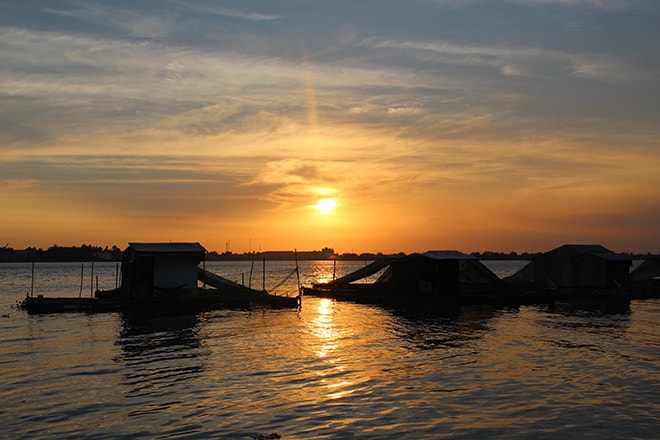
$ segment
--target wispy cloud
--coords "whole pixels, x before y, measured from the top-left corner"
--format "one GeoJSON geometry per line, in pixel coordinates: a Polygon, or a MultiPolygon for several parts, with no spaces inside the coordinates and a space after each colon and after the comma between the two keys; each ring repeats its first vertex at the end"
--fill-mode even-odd
{"type": "Polygon", "coordinates": [[[552,49],[536,47],[496,46],[459,44],[447,41],[425,41],[385,39],[381,37],[368,37],[361,43],[376,49],[395,49],[415,58],[439,65],[445,64],[488,67],[496,69],[504,75],[546,78],[566,76],[573,76],[619,84],[635,83],[641,80],[650,81],[657,81],[656,72],[630,64],[630,60],[618,57],[595,54],[574,53],[552,49]]]}

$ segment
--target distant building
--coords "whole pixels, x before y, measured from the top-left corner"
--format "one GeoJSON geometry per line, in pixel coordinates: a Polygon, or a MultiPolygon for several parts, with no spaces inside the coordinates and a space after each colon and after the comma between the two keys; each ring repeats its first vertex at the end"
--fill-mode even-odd
{"type": "Polygon", "coordinates": [[[334,254],[334,249],[325,247],[321,250],[307,251],[267,251],[260,254],[261,257],[265,257],[266,260],[294,261],[297,257],[298,260],[329,260],[334,254]]]}

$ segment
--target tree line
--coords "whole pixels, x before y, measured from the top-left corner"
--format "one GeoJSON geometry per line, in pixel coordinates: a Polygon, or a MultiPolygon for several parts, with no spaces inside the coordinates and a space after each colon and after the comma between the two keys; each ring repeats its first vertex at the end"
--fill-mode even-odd
{"type": "MultiPolygon", "coordinates": [[[[59,246],[55,244],[46,249],[31,247],[21,250],[15,250],[7,245],[0,247],[0,262],[75,262],[98,261],[121,261],[123,251],[115,245],[102,247],[89,244],[83,244],[79,246],[59,246]]],[[[320,251],[299,252],[296,257],[301,260],[326,260],[330,259],[343,260],[374,260],[385,257],[405,257],[405,253],[401,252],[393,254],[373,253],[335,253],[333,248],[324,248],[320,251]]],[[[208,261],[256,260],[264,257],[269,260],[294,259],[294,252],[253,252],[238,254],[229,252],[219,253],[215,251],[208,251],[206,257],[208,261]]],[[[528,253],[483,251],[485,252],[473,252],[470,254],[482,260],[530,260],[540,255],[540,252],[528,253]]],[[[622,253],[633,259],[644,259],[654,256],[650,253],[644,254],[622,253]]]]}
{"type": "Polygon", "coordinates": [[[68,246],[66,247],[55,244],[46,249],[31,247],[21,250],[16,250],[6,245],[0,249],[0,262],[74,262],[97,261],[121,261],[122,255],[122,250],[115,245],[105,247],[83,244],[80,246],[68,246]]]}

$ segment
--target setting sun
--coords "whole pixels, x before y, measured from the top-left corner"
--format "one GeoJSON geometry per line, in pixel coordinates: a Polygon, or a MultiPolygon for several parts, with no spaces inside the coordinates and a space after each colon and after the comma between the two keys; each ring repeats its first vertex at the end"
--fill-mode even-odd
{"type": "Polygon", "coordinates": [[[617,252],[660,253],[660,125],[660,78],[655,44],[639,44],[640,34],[652,43],[660,39],[660,1],[509,0],[499,9],[484,1],[408,1],[414,9],[378,3],[378,12],[338,0],[336,10],[350,9],[351,14],[327,14],[321,2],[232,2],[232,9],[219,2],[180,6],[178,2],[160,2],[156,9],[143,2],[119,2],[50,0],[47,8],[33,8],[31,2],[0,1],[0,57],[2,61],[0,121],[0,258],[5,248],[93,245],[126,247],[129,242],[200,242],[211,252],[253,253],[253,244],[263,251],[332,248],[341,253],[409,253],[451,248],[466,253],[492,251],[543,252],[567,243],[598,243],[617,252]],[[500,26],[495,12],[513,23],[541,22],[543,26],[500,26]],[[620,23],[620,32],[603,32],[612,23],[620,23]],[[218,23],[232,32],[218,34],[218,23]],[[567,30],[558,40],[555,29],[567,30]]]}
{"type": "Polygon", "coordinates": [[[330,214],[334,209],[337,205],[337,203],[335,199],[331,198],[326,198],[318,201],[316,205],[313,206],[321,213],[321,214],[326,215],[330,214]]]}

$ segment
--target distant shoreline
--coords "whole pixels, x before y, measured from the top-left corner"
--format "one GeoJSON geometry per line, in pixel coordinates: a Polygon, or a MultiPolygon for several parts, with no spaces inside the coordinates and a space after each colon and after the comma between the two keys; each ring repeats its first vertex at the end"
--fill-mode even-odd
{"type": "MultiPolygon", "coordinates": [[[[45,250],[31,247],[21,250],[15,250],[7,246],[0,248],[0,263],[5,262],[121,262],[123,251],[116,246],[106,247],[87,245],[68,247],[63,247],[55,245],[45,250]]],[[[332,248],[325,248],[319,251],[273,251],[238,253],[209,251],[206,255],[206,261],[259,261],[265,259],[269,261],[330,261],[334,260],[343,261],[371,261],[382,258],[402,257],[408,255],[402,252],[390,254],[378,253],[335,253],[332,248]]],[[[470,253],[481,260],[530,260],[542,254],[542,252],[528,253],[484,251],[470,253]]],[[[641,260],[659,256],[651,253],[643,254],[620,253],[634,259],[641,260]]]]}

